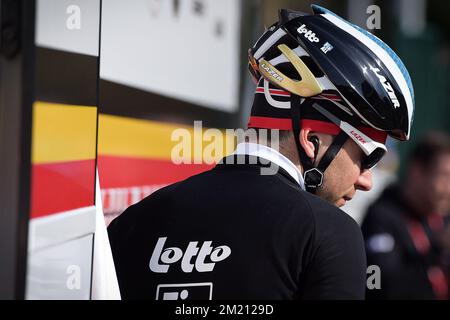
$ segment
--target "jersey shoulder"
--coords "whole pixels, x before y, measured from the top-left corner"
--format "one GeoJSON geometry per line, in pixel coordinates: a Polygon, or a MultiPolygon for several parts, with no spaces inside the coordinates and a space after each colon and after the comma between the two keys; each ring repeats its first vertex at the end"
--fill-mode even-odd
{"type": "MultiPolygon", "coordinates": [[[[311,209],[310,209],[315,222],[316,230],[326,235],[331,235],[336,232],[340,234],[348,233],[353,235],[357,234],[359,236],[361,232],[360,228],[356,221],[344,211],[330,203],[314,195],[305,192],[303,196],[305,197],[311,209]]],[[[339,234],[335,234],[336,237],[339,234]]]]}

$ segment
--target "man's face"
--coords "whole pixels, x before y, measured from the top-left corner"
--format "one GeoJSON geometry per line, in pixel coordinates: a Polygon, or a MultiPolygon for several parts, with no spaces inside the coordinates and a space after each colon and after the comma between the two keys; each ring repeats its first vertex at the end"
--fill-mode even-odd
{"type": "MultiPolygon", "coordinates": [[[[317,190],[316,195],[332,203],[336,206],[340,207],[353,198],[357,190],[369,191],[372,187],[372,174],[370,170],[361,171],[361,160],[364,155],[363,151],[359,148],[353,140],[348,139],[325,172],[323,185],[317,190]]],[[[322,154],[327,150],[323,150],[322,154]]]]}
{"type": "Polygon", "coordinates": [[[416,180],[421,190],[422,198],[424,205],[429,212],[430,213],[435,213],[446,214],[450,213],[450,154],[446,154],[438,157],[433,165],[431,169],[417,168],[417,178],[416,180]]]}

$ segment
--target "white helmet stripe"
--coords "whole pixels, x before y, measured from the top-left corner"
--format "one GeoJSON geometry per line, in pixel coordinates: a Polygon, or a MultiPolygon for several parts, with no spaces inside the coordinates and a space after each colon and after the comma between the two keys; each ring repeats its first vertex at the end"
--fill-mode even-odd
{"type": "Polygon", "coordinates": [[[276,108],[285,109],[290,109],[291,107],[291,102],[289,101],[278,101],[272,98],[270,91],[269,84],[269,83],[265,78],[264,81],[264,91],[265,97],[268,103],[272,106],[276,108]]]}
{"type": "Polygon", "coordinates": [[[361,148],[366,155],[369,155],[377,149],[380,148],[387,152],[387,149],[385,145],[376,141],[372,139],[356,128],[348,123],[344,121],[339,119],[335,116],[319,105],[314,102],[313,107],[338,126],[361,148]],[[357,135],[356,137],[355,132],[357,135]]]}
{"type": "MultiPolygon", "coordinates": [[[[277,66],[278,64],[283,63],[289,62],[289,61],[284,54],[280,54],[280,55],[276,57],[269,61],[273,66],[277,66]]],[[[304,56],[308,56],[309,58],[309,55],[302,47],[298,46],[293,51],[300,57],[304,56]]]]}
{"type": "Polygon", "coordinates": [[[281,38],[285,35],[286,35],[286,32],[280,28],[274,32],[258,49],[255,53],[253,57],[257,60],[260,59],[263,54],[269,49],[281,38]]]}

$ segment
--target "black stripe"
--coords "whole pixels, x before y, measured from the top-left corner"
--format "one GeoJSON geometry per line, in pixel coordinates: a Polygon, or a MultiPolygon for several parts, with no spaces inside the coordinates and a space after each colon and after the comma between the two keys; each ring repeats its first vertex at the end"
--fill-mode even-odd
{"type": "Polygon", "coordinates": [[[154,93],[130,87],[109,81],[100,79],[99,104],[99,113],[124,116],[143,119],[167,122],[172,122],[193,125],[194,120],[203,120],[202,125],[206,127],[227,128],[233,128],[239,126],[239,113],[228,113],[207,108],[176,99],[164,96],[154,93]]]}
{"type": "Polygon", "coordinates": [[[35,1],[22,1],[10,0],[0,2],[0,29],[3,33],[0,37],[0,86],[0,175],[2,183],[0,187],[0,254],[1,258],[0,277],[0,300],[25,299],[28,251],[27,250],[30,205],[31,177],[31,160],[32,108],[34,89],[34,69],[35,1]]]}
{"type": "MultiPolygon", "coordinates": [[[[19,163],[20,187],[17,191],[19,202],[17,216],[18,221],[16,233],[17,233],[15,246],[17,251],[16,262],[16,278],[15,299],[26,299],[26,293],[28,250],[27,250],[31,201],[31,193],[32,165],[31,160],[32,138],[32,120],[33,86],[32,79],[34,78],[35,67],[34,60],[35,52],[34,48],[35,36],[35,31],[36,1],[23,1],[21,5],[22,7],[22,41],[23,45],[22,50],[22,82],[21,86],[22,94],[22,114],[20,135],[21,137],[20,155],[21,159],[19,163]]],[[[9,189],[11,187],[8,182],[9,189]]]]}
{"type": "MultiPolygon", "coordinates": [[[[347,122],[355,127],[368,126],[358,119],[360,118],[348,114],[335,105],[331,101],[320,99],[309,98],[301,107],[301,113],[302,119],[307,119],[328,122],[333,122],[323,115],[314,108],[312,106],[312,102],[316,103],[325,108],[339,119],[347,122]]],[[[251,112],[251,116],[292,119],[291,109],[282,109],[271,106],[267,101],[264,95],[257,93],[255,96],[251,112]]],[[[293,99],[297,96],[293,95],[287,99],[284,97],[274,97],[274,99],[284,101],[293,99]]]]}
{"type": "Polygon", "coordinates": [[[97,85],[98,57],[61,51],[48,48],[36,47],[36,100],[72,104],[95,106],[97,105],[97,85]]]}
{"type": "MultiPolygon", "coordinates": [[[[254,100],[251,112],[251,116],[271,117],[276,118],[284,118],[291,119],[291,113],[290,109],[286,109],[276,108],[270,105],[265,98],[264,94],[255,94],[254,100]]],[[[289,97],[287,100],[283,99],[283,102],[287,102],[291,99],[289,97]]],[[[277,100],[280,98],[285,98],[283,97],[273,97],[277,100]]]]}

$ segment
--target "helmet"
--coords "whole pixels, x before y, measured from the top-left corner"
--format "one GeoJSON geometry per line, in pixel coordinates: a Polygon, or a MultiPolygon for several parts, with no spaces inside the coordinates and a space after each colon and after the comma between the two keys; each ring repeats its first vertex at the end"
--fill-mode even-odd
{"type": "MultiPolygon", "coordinates": [[[[284,9],[279,11],[279,21],[269,28],[249,51],[249,69],[258,85],[248,127],[255,127],[299,131],[300,127],[308,126],[319,119],[310,119],[320,115],[323,121],[334,125],[321,125],[322,129],[326,127],[325,133],[337,134],[343,133],[354,141],[362,148],[368,159],[367,167],[374,165],[386,152],[385,142],[387,135],[402,141],[409,139],[414,109],[414,92],[409,74],[399,57],[382,41],[370,33],[350,23],[328,10],[316,5],[312,5],[313,15],[284,9]]],[[[310,165],[296,138],[297,146],[302,164],[310,171],[319,171],[322,175],[327,165],[317,170],[310,165]]],[[[328,155],[326,162],[330,162],[345,141],[342,137],[335,142],[341,146],[332,148],[335,154],[328,155]]]]}

